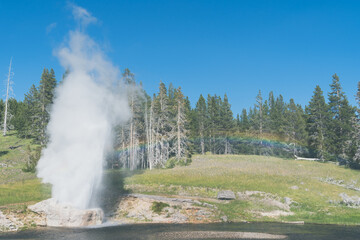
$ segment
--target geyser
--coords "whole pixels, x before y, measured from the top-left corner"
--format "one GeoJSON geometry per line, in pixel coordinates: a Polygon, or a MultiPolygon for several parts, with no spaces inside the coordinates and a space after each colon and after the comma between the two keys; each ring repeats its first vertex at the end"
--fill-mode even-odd
{"type": "MultiPolygon", "coordinates": [[[[37,166],[37,174],[44,182],[52,184],[52,195],[58,202],[70,204],[75,207],[83,209],[90,207],[90,201],[94,191],[98,188],[101,181],[103,162],[106,151],[111,145],[111,139],[112,127],[116,124],[126,121],[129,117],[129,110],[126,93],[122,84],[118,69],[105,57],[99,46],[83,31],[76,30],[70,32],[68,38],[63,47],[56,51],[56,55],[64,68],[68,70],[68,74],[56,90],[56,95],[51,112],[51,118],[47,129],[49,136],[49,142],[41,157],[37,166]]],[[[83,27],[89,23],[97,20],[84,9],[73,5],[73,15],[83,27]]]]}

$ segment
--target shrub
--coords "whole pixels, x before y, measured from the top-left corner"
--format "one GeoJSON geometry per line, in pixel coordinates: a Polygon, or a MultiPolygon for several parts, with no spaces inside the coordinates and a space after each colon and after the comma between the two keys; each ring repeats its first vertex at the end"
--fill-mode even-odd
{"type": "Polygon", "coordinates": [[[25,172],[30,172],[34,173],[35,172],[37,163],[41,156],[41,147],[37,147],[34,152],[32,150],[29,144],[27,147],[27,160],[24,167],[21,169],[25,172]]]}
{"type": "Polygon", "coordinates": [[[171,206],[169,204],[161,202],[155,202],[157,201],[153,202],[152,207],[152,211],[158,214],[160,214],[162,212],[163,208],[171,206]]]}
{"type": "Polygon", "coordinates": [[[182,158],[179,158],[173,157],[169,159],[168,159],[165,165],[165,168],[174,168],[176,166],[186,166],[190,165],[192,161],[191,157],[185,158],[186,157],[182,158]]]}

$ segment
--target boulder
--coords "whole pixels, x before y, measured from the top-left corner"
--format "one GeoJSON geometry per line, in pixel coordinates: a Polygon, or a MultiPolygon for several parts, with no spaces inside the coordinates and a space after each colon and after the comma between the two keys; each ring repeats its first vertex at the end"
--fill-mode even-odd
{"type": "Polygon", "coordinates": [[[226,215],[223,216],[219,218],[224,222],[228,222],[228,219],[226,215]]]}
{"type": "Polygon", "coordinates": [[[219,191],[217,197],[218,199],[223,200],[232,200],[236,198],[234,192],[227,190],[223,191],[219,191]]]}
{"type": "Polygon", "coordinates": [[[104,216],[103,212],[100,208],[86,209],[77,209],[68,204],[64,203],[58,203],[55,199],[51,198],[40,202],[34,205],[29,206],[28,209],[44,217],[45,218],[46,226],[61,227],[79,227],[97,225],[102,224],[104,216]]]}

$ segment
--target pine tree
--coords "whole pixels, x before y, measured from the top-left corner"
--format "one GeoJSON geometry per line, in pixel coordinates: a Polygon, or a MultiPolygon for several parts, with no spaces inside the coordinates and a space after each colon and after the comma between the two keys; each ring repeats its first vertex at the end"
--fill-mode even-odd
{"type": "Polygon", "coordinates": [[[254,109],[256,110],[257,114],[255,121],[256,125],[257,125],[256,127],[258,130],[259,137],[262,138],[263,130],[264,119],[263,99],[261,93],[260,89],[256,98],[256,103],[254,109]]]}
{"type": "Polygon", "coordinates": [[[358,115],[360,115],[360,80],[358,83],[358,86],[356,98],[358,104],[358,108],[357,109],[358,115]]]}
{"type": "Polygon", "coordinates": [[[329,100],[329,108],[330,120],[327,126],[328,139],[327,146],[328,151],[337,155],[341,155],[342,158],[348,158],[351,146],[350,137],[352,130],[353,132],[352,124],[352,120],[351,120],[354,116],[354,109],[350,106],[346,97],[342,90],[338,76],[334,73],[332,83],[330,86],[332,91],[328,94],[329,100]]]}
{"type": "Polygon", "coordinates": [[[233,132],[234,124],[233,112],[231,110],[231,106],[229,102],[228,103],[228,98],[226,94],[224,95],[224,99],[221,104],[220,122],[222,126],[222,131],[223,137],[225,134],[224,145],[224,154],[230,154],[231,152],[231,147],[232,149],[229,139],[229,135],[233,132]]]}
{"type": "Polygon", "coordinates": [[[14,130],[15,128],[16,116],[20,115],[19,114],[19,102],[14,98],[9,98],[8,103],[8,120],[7,129],[10,130],[14,130]]]}
{"type": "Polygon", "coordinates": [[[116,127],[116,133],[117,137],[116,142],[116,147],[122,149],[120,154],[118,160],[123,166],[132,170],[139,168],[144,168],[153,163],[148,162],[149,158],[146,154],[150,147],[148,144],[147,149],[139,147],[141,142],[150,141],[150,135],[149,123],[150,125],[148,110],[150,99],[142,88],[141,83],[138,86],[135,80],[135,76],[127,67],[122,74],[123,81],[127,87],[127,94],[130,112],[130,118],[127,122],[116,127]]]}
{"type": "Polygon", "coordinates": [[[271,91],[269,94],[268,102],[269,104],[269,118],[268,129],[270,133],[275,133],[277,129],[277,115],[276,111],[275,100],[273,92],[271,91]]]}
{"type": "Polygon", "coordinates": [[[285,112],[286,106],[282,96],[280,93],[279,97],[276,98],[275,105],[275,110],[274,119],[273,119],[276,123],[276,125],[274,125],[274,130],[275,134],[281,137],[284,137],[285,133],[285,124],[286,126],[285,119],[285,112]]]}
{"type": "Polygon", "coordinates": [[[227,133],[233,130],[234,125],[234,121],[233,112],[232,112],[230,103],[229,103],[227,95],[225,93],[224,98],[221,104],[221,111],[220,115],[221,119],[220,119],[222,127],[222,131],[226,133],[227,133]]]}
{"type": "Polygon", "coordinates": [[[209,137],[209,148],[213,154],[218,154],[224,152],[223,147],[225,146],[222,144],[218,142],[219,138],[221,135],[221,110],[222,102],[221,98],[215,95],[213,96],[208,95],[207,103],[208,121],[208,129],[207,134],[209,137]]]}
{"type": "Polygon", "coordinates": [[[174,144],[175,155],[178,160],[184,160],[186,163],[186,158],[188,150],[187,141],[187,131],[186,127],[187,121],[185,99],[180,87],[179,88],[175,90],[174,97],[176,104],[177,113],[176,114],[176,135],[175,139],[174,144]]]}
{"type": "Polygon", "coordinates": [[[201,154],[205,154],[205,127],[207,123],[208,119],[207,114],[207,110],[205,98],[201,95],[200,96],[198,102],[197,102],[195,110],[196,114],[196,121],[198,125],[197,127],[197,131],[200,138],[200,144],[201,154]]]}
{"type": "MultiPolygon", "coordinates": [[[[195,148],[194,143],[191,139],[195,139],[194,133],[196,132],[197,123],[195,109],[192,109],[191,104],[191,103],[188,97],[186,96],[184,101],[185,115],[185,125],[187,141],[186,140],[187,146],[187,153],[186,160],[187,160],[186,164],[189,164],[191,160],[192,155],[194,152],[195,148]]],[[[195,136],[198,137],[199,135],[195,136]]]]}
{"type": "Polygon", "coordinates": [[[296,105],[293,99],[290,99],[290,103],[287,106],[285,114],[286,125],[285,126],[285,133],[287,142],[293,143],[294,145],[294,151],[296,148],[296,144],[299,143],[305,143],[307,138],[306,133],[306,123],[304,117],[304,113],[300,105],[296,105]]]}
{"type": "Polygon", "coordinates": [[[209,137],[209,148],[212,154],[213,153],[214,155],[215,151],[215,142],[216,124],[216,120],[217,110],[215,97],[208,95],[207,98],[207,102],[208,122],[208,129],[207,134],[209,137]]]}
{"type": "Polygon", "coordinates": [[[46,132],[47,125],[50,119],[50,116],[51,106],[53,103],[56,85],[57,84],[54,71],[52,68],[49,73],[48,69],[44,68],[41,78],[39,87],[38,94],[40,105],[40,124],[37,129],[38,131],[38,138],[41,144],[41,145],[45,145],[47,142],[47,137],[48,139],[46,132]]]}
{"type": "Polygon", "coordinates": [[[172,118],[172,110],[169,105],[169,101],[165,84],[161,81],[159,87],[159,92],[154,100],[154,105],[153,109],[154,113],[154,119],[155,127],[154,125],[155,137],[155,157],[156,161],[155,165],[163,167],[170,156],[170,140],[174,138],[175,133],[172,118]]]}
{"type": "Polygon", "coordinates": [[[360,165],[360,80],[358,83],[357,96],[356,94],[357,106],[357,115],[358,116],[354,117],[354,123],[353,140],[355,147],[356,150],[352,159],[352,162],[358,169],[360,165]]]}
{"type": "Polygon", "coordinates": [[[129,86],[128,91],[128,98],[130,110],[131,116],[130,114],[130,119],[128,125],[128,141],[127,145],[128,153],[127,166],[132,170],[137,169],[139,162],[139,144],[141,124],[142,122],[141,118],[143,115],[141,111],[141,100],[139,94],[138,88],[136,88],[135,76],[127,67],[124,71],[123,76],[125,83],[129,86]]]}
{"type": "Polygon", "coordinates": [[[27,117],[24,124],[23,129],[21,130],[24,136],[28,136],[34,138],[35,142],[39,142],[39,135],[41,123],[40,101],[39,92],[35,85],[33,84],[29,90],[29,91],[25,96],[24,102],[25,104],[25,114],[27,117]]]}
{"type": "Polygon", "coordinates": [[[248,118],[247,114],[246,109],[243,109],[240,117],[240,129],[243,133],[244,132],[248,131],[250,127],[249,124],[250,124],[248,118]]]}
{"type": "Polygon", "coordinates": [[[320,158],[323,159],[325,154],[325,140],[326,124],[328,120],[328,110],[327,112],[328,107],[325,101],[321,88],[317,85],[314,91],[314,96],[313,94],[311,101],[310,99],[309,105],[306,109],[307,117],[307,129],[309,136],[309,147],[314,150],[315,154],[320,158]]]}

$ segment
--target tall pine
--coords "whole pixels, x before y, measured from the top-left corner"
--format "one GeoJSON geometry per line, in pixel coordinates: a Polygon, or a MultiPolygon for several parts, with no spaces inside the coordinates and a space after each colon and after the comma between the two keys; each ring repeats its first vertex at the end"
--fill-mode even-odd
{"type": "Polygon", "coordinates": [[[357,115],[354,119],[354,130],[353,139],[355,147],[356,150],[352,159],[352,164],[356,166],[355,167],[359,168],[360,164],[360,81],[358,82],[356,99],[357,101],[357,115]]]}
{"type": "Polygon", "coordinates": [[[352,119],[354,116],[354,109],[350,106],[346,97],[342,89],[339,78],[335,73],[332,77],[331,91],[328,95],[329,99],[329,109],[330,119],[328,123],[327,129],[328,137],[327,147],[328,151],[343,158],[347,159],[351,151],[351,133],[353,130],[352,119]]]}
{"type": "Polygon", "coordinates": [[[200,139],[200,148],[201,154],[205,154],[205,136],[206,125],[208,120],[207,113],[207,108],[205,99],[201,94],[196,104],[195,113],[196,113],[197,131],[198,135],[200,139]]]}
{"type": "Polygon", "coordinates": [[[328,110],[327,112],[328,107],[325,101],[321,88],[317,85],[315,89],[312,97],[306,110],[307,116],[307,129],[309,137],[308,143],[310,148],[315,155],[320,158],[323,159],[325,155],[325,135],[327,130],[326,126],[328,119],[328,110]]]}
{"type": "Polygon", "coordinates": [[[37,137],[41,145],[45,145],[47,142],[47,138],[46,131],[47,125],[50,119],[50,116],[51,106],[53,102],[54,97],[54,93],[56,85],[56,80],[54,70],[52,69],[49,71],[48,69],[44,68],[41,78],[39,87],[38,92],[39,101],[40,105],[40,111],[39,115],[40,119],[40,124],[37,129],[37,137]]]}

